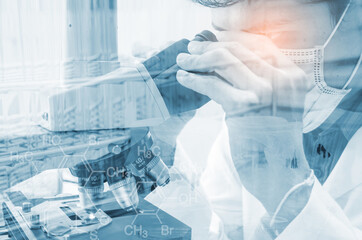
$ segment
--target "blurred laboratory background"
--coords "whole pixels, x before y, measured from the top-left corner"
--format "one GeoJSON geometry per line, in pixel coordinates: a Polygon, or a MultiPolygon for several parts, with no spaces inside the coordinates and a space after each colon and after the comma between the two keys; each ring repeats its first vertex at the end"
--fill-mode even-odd
{"type": "MultiPolygon", "coordinates": [[[[87,0],[83,1],[63,0],[0,0],[0,124],[19,122],[37,121],[40,116],[40,106],[39,93],[53,87],[74,83],[107,73],[122,65],[126,65],[130,62],[147,57],[154,52],[181,38],[191,39],[194,35],[204,29],[210,29],[210,14],[208,9],[197,5],[190,0],[127,0],[109,1],[87,0]],[[82,22],[80,18],[89,18],[88,14],[92,15],[91,21],[81,25],[71,23],[82,22]],[[95,10],[107,8],[107,11],[94,12],[95,10]],[[70,7],[76,12],[67,11],[70,7]],[[104,6],[95,6],[101,2],[104,6]],[[119,46],[116,49],[110,46],[119,46]],[[118,45],[111,42],[117,41],[118,45]]],[[[5,127],[1,127],[0,131],[5,131],[5,127]]]]}

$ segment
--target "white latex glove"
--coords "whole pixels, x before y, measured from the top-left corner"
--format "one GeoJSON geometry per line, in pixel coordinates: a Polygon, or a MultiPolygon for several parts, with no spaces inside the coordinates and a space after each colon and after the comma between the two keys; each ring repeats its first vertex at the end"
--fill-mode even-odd
{"type": "MultiPolygon", "coordinates": [[[[184,86],[206,95],[223,106],[226,116],[226,121],[229,131],[231,154],[241,180],[246,189],[261,201],[268,213],[272,215],[289,189],[308,178],[310,171],[303,152],[301,141],[302,129],[280,117],[301,121],[304,98],[307,88],[305,73],[285,56],[278,49],[268,38],[258,35],[240,32],[226,32],[217,38],[221,42],[191,42],[189,46],[189,54],[180,54],[177,59],[178,64],[182,69],[177,74],[178,81],[184,86]],[[263,117],[257,117],[262,113],[253,111],[251,118],[241,118],[237,116],[259,106],[269,106],[273,104],[276,111],[262,112],[263,117]],[[266,114],[274,114],[274,117],[265,117],[266,114]]],[[[293,218],[302,208],[310,196],[307,192],[300,202],[296,203],[296,209],[283,210],[284,217],[293,218]]]]}
{"type": "Polygon", "coordinates": [[[178,81],[183,85],[208,96],[223,106],[224,109],[227,114],[233,114],[247,111],[250,107],[260,104],[265,106],[273,104],[277,107],[292,108],[291,113],[298,111],[303,107],[304,97],[307,90],[306,81],[306,76],[303,70],[293,63],[284,55],[279,50],[269,39],[263,36],[259,35],[241,32],[224,33],[218,37],[221,42],[200,42],[194,41],[189,44],[189,51],[191,54],[182,53],[178,55],[177,62],[180,67],[186,71],[178,70],[177,77],[178,81]]]}

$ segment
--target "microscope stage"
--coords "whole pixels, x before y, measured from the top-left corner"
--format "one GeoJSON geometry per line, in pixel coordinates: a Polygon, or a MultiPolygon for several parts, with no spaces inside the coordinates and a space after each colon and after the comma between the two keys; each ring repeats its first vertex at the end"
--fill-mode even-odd
{"type": "MultiPolygon", "coordinates": [[[[48,214],[54,216],[57,211],[66,213],[57,215],[53,222],[63,223],[71,220],[84,223],[82,214],[86,211],[77,209],[73,205],[79,201],[77,196],[47,199],[28,199],[19,192],[8,193],[8,200],[3,203],[3,210],[7,228],[12,239],[20,240],[27,239],[31,240],[35,239],[39,240],[52,239],[92,240],[103,239],[111,240],[116,239],[152,239],[159,240],[166,239],[191,240],[191,228],[145,200],[141,199],[138,206],[135,210],[128,212],[119,208],[119,206],[115,199],[108,198],[99,205],[95,206],[97,216],[92,218],[93,222],[86,224],[81,224],[72,229],[77,231],[65,231],[64,235],[57,236],[49,234],[47,224],[45,224],[44,215],[40,214],[40,223],[38,228],[30,225],[23,215],[36,215],[39,211],[39,206],[44,212],[45,206],[53,206],[48,210],[48,214]],[[34,207],[27,214],[22,208],[24,202],[30,202],[34,207]],[[62,211],[59,210],[60,203],[62,211]]],[[[58,233],[65,229],[57,228],[58,233]]],[[[53,226],[53,233],[55,228],[53,226]]]]}

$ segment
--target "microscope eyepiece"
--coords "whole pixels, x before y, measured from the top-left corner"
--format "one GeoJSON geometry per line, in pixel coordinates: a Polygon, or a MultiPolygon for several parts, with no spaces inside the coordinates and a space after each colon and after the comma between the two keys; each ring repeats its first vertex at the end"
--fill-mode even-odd
{"type": "Polygon", "coordinates": [[[205,30],[200,33],[196,34],[194,39],[192,40],[197,41],[208,41],[217,42],[218,40],[214,33],[212,33],[212,32],[208,30],[205,30]]]}
{"type": "MultiPolygon", "coordinates": [[[[173,115],[197,109],[211,100],[206,96],[183,86],[177,81],[176,76],[177,71],[180,70],[176,60],[178,55],[181,53],[189,53],[188,48],[190,41],[186,39],[181,39],[159,52],[159,53],[143,62],[143,64],[147,71],[154,81],[161,95],[169,113],[173,115]]],[[[218,41],[215,35],[211,31],[205,30],[195,36],[194,41],[209,41],[216,42],[218,41]]]]}

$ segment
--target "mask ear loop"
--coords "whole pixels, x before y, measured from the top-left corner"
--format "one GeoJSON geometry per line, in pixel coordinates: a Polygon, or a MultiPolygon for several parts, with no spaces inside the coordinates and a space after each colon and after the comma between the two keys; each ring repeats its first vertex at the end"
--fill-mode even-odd
{"type": "Polygon", "coordinates": [[[350,7],[351,3],[351,0],[346,7],[339,20],[334,28],[332,32],[323,46],[323,48],[327,48],[326,47],[329,43],[335,34],[342,22],[347,12],[350,7]]]}
{"type": "MultiPolygon", "coordinates": [[[[349,1],[349,2],[341,16],[339,20],[334,28],[332,32],[323,46],[323,48],[327,48],[326,47],[329,43],[335,34],[342,22],[350,7],[351,3],[351,1],[349,1]]],[[[352,80],[356,74],[358,70],[360,65],[361,65],[362,57],[362,52],[359,58],[358,62],[355,67],[347,82],[345,84],[342,89],[345,90],[352,80]]]]}
{"type": "Polygon", "coordinates": [[[362,59],[362,51],[359,58],[359,59],[351,75],[346,83],[343,88],[343,90],[345,90],[352,80],[356,74],[358,70],[360,65],[361,65],[362,59]]]}

